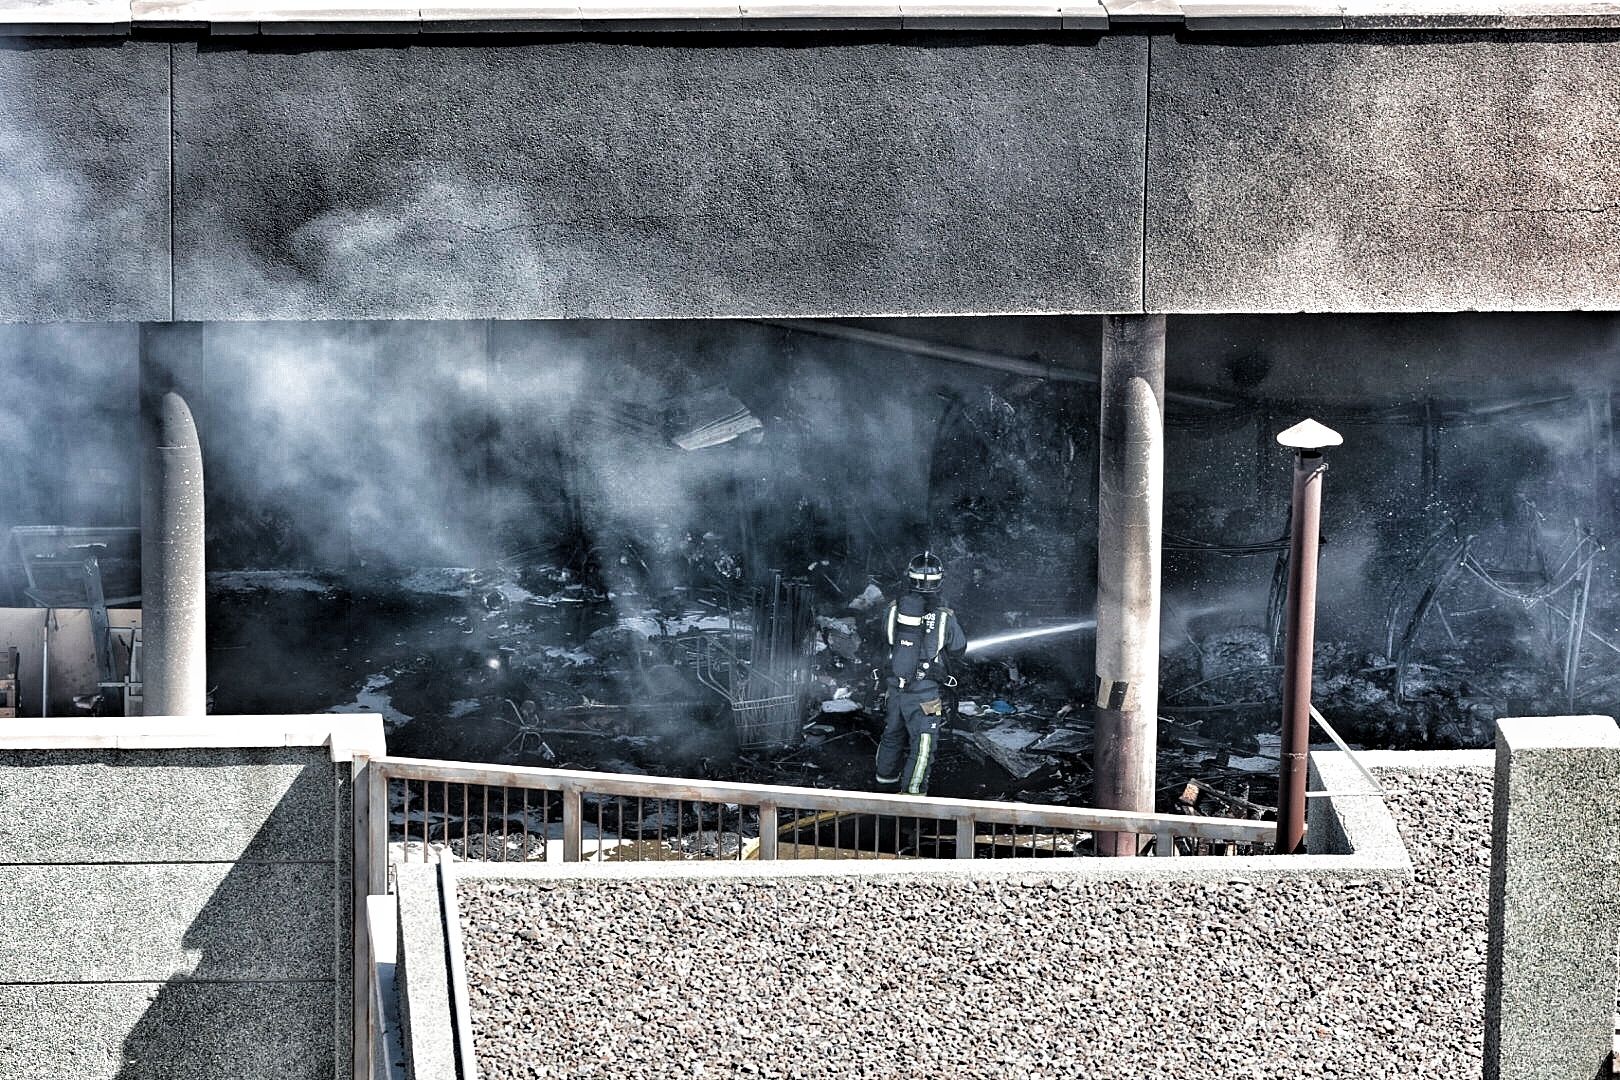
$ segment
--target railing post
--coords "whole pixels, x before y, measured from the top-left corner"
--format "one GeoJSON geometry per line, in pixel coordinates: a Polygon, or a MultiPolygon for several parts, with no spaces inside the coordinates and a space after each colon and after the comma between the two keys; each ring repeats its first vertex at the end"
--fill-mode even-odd
{"type": "Polygon", "coordinates": [[[760,861],[775,861],[778,857],[778,812],[775,803],[763,802],[759,806],[759,824],[760,842],[758,852],[760,861]]]}
{"type": "Polygon", "coordinates": [[[369,791],[372,774],[377,770],[364,755],[356,754],[350,762],[350,790],[352,837],[351,885],[352,993],[351,1055],[353,1080],[370,1080],[372,1070],[373,1032],[377,1021],[373,1013],[371,992],[372,962],[368,922],[367,899],[374,858],[371,848],[371,803],[369,791]]]}
{"type": "Polygon", "coordinates": [[[1160,857],[1172,857],[1177,855],[1174,836],[1173,832],[1166,830],[1162,830],[1156,833],[1156,855],[1160,857]]]}
{"type": "Polygon", "coordinates": [[[956,859],[973,859],[975,855],[975,820],[971,817],[959,817],[956,821],[956,859]]]}
{"type": "MultiPolygon", "coordinates": [[[[388,873],[389,868],[388,847],[388,778],[385,766],[373,760],[366,771],[368,777],[364,794],[368,803],[370,819],[368,891],[370,895],[385,895],[389,892],[388,873]]],[[[363,796],[357,791],[356,799],[363,796]]]]}
{"type": "MultiPolygon", "coordinates": [[[[563,818],[562,822],[563,840],[563,862],[581,862],[583,843],[582,837],[583,819],[581,792],[575,788],[565,788],[563,792],[563,818]]],[[[601,838],[597,837],[599,848],[601,838]]]]}
{"type": "Polygon", "coordinates": [[[1497,728],[1485,1011],[1485,1080],[1536,1080],[1547,1077],[1592,1078],[1612,1050],[1616,976],[1616,944],[1620,934],[1620,802],[1620,732],[1608,716],[1501,718],[1497,728]]]}

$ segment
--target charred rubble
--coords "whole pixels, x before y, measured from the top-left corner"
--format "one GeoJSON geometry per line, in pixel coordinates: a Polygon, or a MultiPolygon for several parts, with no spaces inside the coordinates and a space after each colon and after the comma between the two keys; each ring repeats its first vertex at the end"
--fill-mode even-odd
{"type": "MultiPolygon", "coordinates": [[[[910,445],[872,414],[831,431],[825,403],[790,378],[744,396],[715,384],[639,400],[587,399],[557,428],[524,435],[508,460],[479,466],[529,485],[524,517],[491,529],[507,553],[476,569],[411,569],[373,549],[364,568],[214,575],[211,660],[223,712],[378,709],[390,720],[390,746],[402,754],[816,786],[867,787],[882,710],[872,672],[884,662],[879,618],[909,554],[927,545],[947,561],[950,597],[971,637],[1083,618],[1094,604],[1095,388],[1012,377],[937,381],[918,403],[910,445]],[[702,463],[677,509],[638,517],[612,501],[581,450],[586,434],[628,445],[624,460],[676,455],[702,463]],[[887,449],[912,462],[883,485],[852,483],[847,469],[887,449]],[[828,466],[826,443],[852,440],[828,466]]],[[[1437,403],[1325,413],[1395,465],[1332,475],[1323,550],[1326,606],[1318,630],[1314,700],[1348,741],[1373,748],[1483,747],[1499,714],[1614,708],[1620,635],[1607,625],[1616,587],[1599,508],[1612,492],[1605,458],[1579,467],[1594,481],[1565,482],[1571,466],[1516,422],[1590,404],[1577,396],[1487,407],[1437,403]],[[1533,464],[1506,480],[1461,451],[1484,433],[1533,464]],[[1470,462],[1447,469],[1444,453],[1470,462]]],[[[1161,809],[1260,817],[1275,799],[1281,586],[1286,579],[1286,462],[1268,442],[1276,420],[1307,404],[1171,395],[1159,769],[1161,809]]],[[[1085,804],[1090,794],[1092,639],[1083,631],[971,657],[955,673],[949,741],[932,785],[936,795],[1085,804]]],[[[263,511],[222,519],[263,537],[294,563],[293,530],[263,511]]],[[[253,535],[218,535],[215,546],[252,549],[253,535]]]]}

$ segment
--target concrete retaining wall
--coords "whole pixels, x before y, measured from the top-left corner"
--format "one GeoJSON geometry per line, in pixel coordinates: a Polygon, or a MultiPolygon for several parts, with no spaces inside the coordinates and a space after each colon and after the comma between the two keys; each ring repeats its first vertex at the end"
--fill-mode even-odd
{"type": "MultiPolygon", "coordinates": [[[[1620,918],[1612,898],[1618,865],[1612,800],[1620,743],[1609,717],[1542,717],[1499,721],[1496,757],[1487,752],[1365,754],[1370,780],[1339,753],[1313,754],[1312,789],[1333,794],[1312,801],[1312,854],[1298,857],[913,863],[636,864],[520,867],[469,864],[454,871],[477,1069],[488,1080],[525,1076],[535,1060],[569,1076],[611,1059],[616,1077],[659,1078],[706,1074],[815,1078],[864,1074],[1043,1078],[1185,1076],[1426,1078],[1607,1076],[1620,918]]],[[[428,942],[434,958],[446,947],[443,934],[428,942]]]]}
{"type": "Polygon", "coordinates": [[[1620,34],[1611,30],[1149,37],[1116,30],[1097,36],[1044,33],[844,33],[448,38],[219,37],[166,44],[118,38],[0,40],[0,191],[13,230],[0,247],[0,321],[794,316],[1042,312],[1552,309],[1620,307],[1616,142],[1620,137],[1620,34]]]}
{"type": "Polygon", "coordinates": [[[1317,780],[1346,795],[1323,803],[1312,827],[1341,842],[1340,853],[1287,857],[948,863],[927,865],[805,863],[507,868],[456,865],[478,1070],[486,1079],[525,1076],[526,1062],[545,1061],[562,1076],[611,1058],[617,1077],[914,1075],[1070,1077],[1247,1076],[1455,1077],[1480,1067],[1491,778],[1489,753],[1375,755],[1389,808],[1338,754],[1317,755],[1317,780]]]}
{"type": "Polygon", "coordinates": [[[212,717],[205,721],[105,720],[6,729],[0,737],[0,1033],[0,1074],[9,1080],[282,1078],[300,1080],[346,1076],[352,1059],[352,752],[381,752],[380,722],[375,717],[307,720],[212,717]],[[235,740],[258,745],[234,748],[210,746],[235,740]]]}

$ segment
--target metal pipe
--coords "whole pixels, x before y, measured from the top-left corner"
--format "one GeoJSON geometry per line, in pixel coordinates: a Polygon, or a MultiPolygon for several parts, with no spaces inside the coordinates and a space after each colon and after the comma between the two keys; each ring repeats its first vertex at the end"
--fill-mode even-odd
{"type": "Polygon", "coordinates": [[[1280,444],[1295,449],[1292,498],[1289,572],[1285,620],[1286,632],[1282,694],[1282,738],[1278,803],[1278,853],[1291,854],[1304,852],[1307,761],[1309,738],[1322,483],[1327,466],[1321,450],[1342,443],[1342,438],[1323,425],[1307,420],[1277,436],[1280,444]]]}
{"type": "MultiPolygon", "coordinates": [[[[1165,316],[1108,316],[1102,350],[1099,455],[1096,669],[1097,677],[1093,803],[1100,808],[1151,813],[1155,806],[1164,441],[1163,405],[1164,397],[1165,316]]],[[[1134,833],[1101,833],[1096,840],[1099,855],[1136,856],[1141,838],[1134,833]]]]}
{"type": "MultiPolygon", "coordinates": [[[[757,324],[872,346],[923,358],[940,360],[1030,377],[1089,385],[1099,385],[1100,375],[1064,365],[924,340],[829,320],[815,319],[760,319],[749,320],[757,324]]],[[[1169,392],[1166,399],[1187,406],[1209,409],[1223,409],[1248,403],[1241,398],[1223,396],[1217,391],[1199,393],[1169,392]]],[[[1142,318],[1138,316],[1117,316],[1109,318],[1142,318]]]]}
{"type": "Polygon", "coordinates": [[[925,358],[941,360],[1019,375],[1065,382],[1097,383],[1097,375],[1049,363],[958,346],[931,342],[895,334],[830,321],[795,319],[754,319],[755,323],[864,344],[925,358]]]}
{"type": "Polygon", "coordinates": [[[203,468],[196,426],[186,401],[179,393],[166,353],[194,346],[192,328],[143,327],[141,366],[142,474],[142,606],[144,678],[143,711],[146,715],[204,715],[207,697],[206,664],[203,468]]]}
{"type": "Polygon", "coordinates": [[[42,629],[42,670],[41,693],[41,718],[47,718],[49,714],[48,702],[50,622],[52,617],[52,609],[47,608],[45,612],[45,619],[42,629]]]}

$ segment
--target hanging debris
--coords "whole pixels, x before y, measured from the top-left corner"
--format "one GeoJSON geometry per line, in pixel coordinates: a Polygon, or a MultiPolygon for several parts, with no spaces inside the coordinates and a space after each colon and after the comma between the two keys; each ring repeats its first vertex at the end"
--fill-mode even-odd
{"type": "Polygon", "coordinates": [[[684,397],[671,406],[667,417],[671,441],[682,450],[691,451],[721,445],[753,431],[761,430],[764,424],[741,401],[723,389],[711,388],[684,397]]]}

